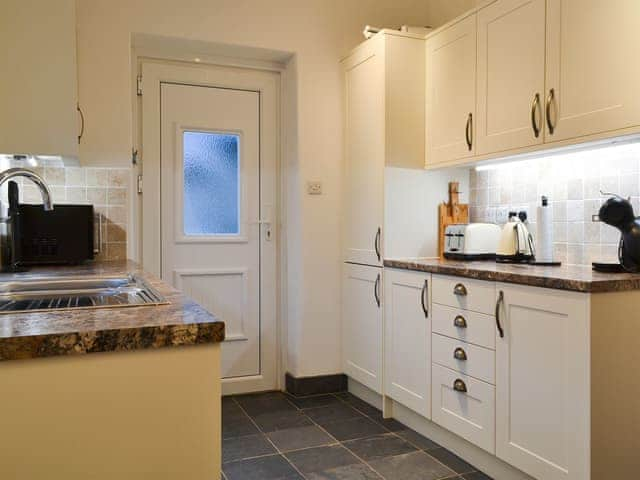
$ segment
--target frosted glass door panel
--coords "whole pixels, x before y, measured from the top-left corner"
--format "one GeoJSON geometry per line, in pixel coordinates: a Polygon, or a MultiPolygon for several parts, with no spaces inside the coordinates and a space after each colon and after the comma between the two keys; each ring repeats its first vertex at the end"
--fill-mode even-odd
{"type": "Polygon", "coordinates": [[[239,235],[239,166],[240,135],[233,134],[186,131],[183,135],[183,176],[184,180],[183,201],[184,234],[188,236],[211,235],[239,235]]]}

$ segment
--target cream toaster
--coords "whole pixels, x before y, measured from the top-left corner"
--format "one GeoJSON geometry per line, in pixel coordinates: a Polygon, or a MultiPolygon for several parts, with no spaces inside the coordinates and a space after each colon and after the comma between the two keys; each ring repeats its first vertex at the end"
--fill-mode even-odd
{"type": "Polygon", "coordinates": [[[498,225],[491,223],[471,223],[467,224],[455,224],[447,226],[444,233],[444,256],[446,259],[461,260],[473,260],[494,259],[496,254],[496,248],[499,242],[501,234],[501,230],[498,225]]]}

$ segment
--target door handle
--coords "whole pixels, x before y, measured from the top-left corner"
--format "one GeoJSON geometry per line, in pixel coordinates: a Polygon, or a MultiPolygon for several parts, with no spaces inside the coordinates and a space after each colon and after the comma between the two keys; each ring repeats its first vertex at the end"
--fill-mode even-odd
{"type": "Polygon", "coordinates": [[[539,114],[537,115],[539,111],[540,103],[540,94],[536,93],[532,102],[531,111],[531,119],[532,127],[534,134],[535,138],[539,137],[541,129],[541,125],[540,124],[542,121],[539,114]]]}
{"type": "Polygon", "coordinates": [[[473,122],[472,113],[469,113],[468,116],[465,131],[465,137],[469,152],[470,151],[472,150],[473,141],[472,124],[473,122]]]}
{"type": "Polygon", "coordinates": [[[382,228],[378,227],[374,241],[374,247],[375,251],[378,261],[382,260],[381,259],[380,243],[381,235],[381,229],[382,228]]]}
{"type": "Polygon", "coordinates": [[[374,297],[378,308],[380,308],[381,304],[379,292],[380,276],[378,272],[374,285],[374,297]]]}
{"type": "Polygon", "coordinates": [[[77,111],[79,112],[81,123],[80,131],[77,137],[78,144],[80,144],[84,133],[85,125],[85,119],[82,111],[78,102],[77,107],[77,111]]]}
{"type": "Polygon", "coordinates": [[[425,317],[428,317],[429,313],[428,312],[428,308],[426,305],[426,297],[428,289],[428,280],[425,279],[423,287],[421,291],[421,303],[422,307],[425,317]]]}
{"type": "Polygon", "coordinates": [[[555,125],[552,121],[551,116],[551,107],[552,101],[555,108],[555,89],[551,88],[547,97],[545,110],[546,112],[546,120],[548,128],[550,134],[553,135],[555,129],[555,125]]]}
{"type": "Polygon", "coordinates": [[[501,324],[500,319],[500,313],[501,307],[504,302],[504,295],[503,291],[500,291],[497,299],[495,308],[496,326],[498,330],[500,338],[504,338],[504,331],[501,324]]]}

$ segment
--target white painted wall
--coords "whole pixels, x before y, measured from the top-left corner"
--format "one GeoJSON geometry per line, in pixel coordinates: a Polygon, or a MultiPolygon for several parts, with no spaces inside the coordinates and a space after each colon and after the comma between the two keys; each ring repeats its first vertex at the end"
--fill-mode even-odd
{"type": "Polygon", "coordinates": [[[365,24],[394,27],[403,24],[436,26],[473,6],[472,0],[181,0],[77,0],[79,84],[81,103],[89,123],[95,117],[105,127],[85,131],[87,146],[82,152],[87,162],[111,165],[128,165],[132,144],[131,35],[141,33],[273,49],[295,54],[296,99],[285,107],[297,113],[297,129],[286,133],[284,149],[289,153],[285,196],[287,200],[287,260],[288,287],[286,292],[287,336],[286,369],[298,377],[332,373],[341,371],[339,350],[340,294],[340,233],[342,138],[342,81],[338,60],[362,40],[361,31],[365,24]],[[303,194],[307,179],[322,180],[324,189],[323,196],[310,197],[303,194]]]}

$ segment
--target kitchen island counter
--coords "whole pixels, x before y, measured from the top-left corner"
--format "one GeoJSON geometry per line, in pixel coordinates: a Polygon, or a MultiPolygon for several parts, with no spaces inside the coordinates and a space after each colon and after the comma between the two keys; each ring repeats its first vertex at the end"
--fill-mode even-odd
{"type": "Polygon", "coordinates": [[[0,313],[0,361],[62,355],[71,355],[115,351],[123,351],[222,342],[226,333],[224,323],[170,286],[142,270],[135,262],[127,261],[97,262],[79,266],[35,267],[24,273],[0,274],[0,282],[23,280],[40,276],[63,278],[67,276],[115,276],[131,274],[140,276],[153,288],[165,298],[167,304],[100,308],[93,307],[24,312],[0,313]]]}

